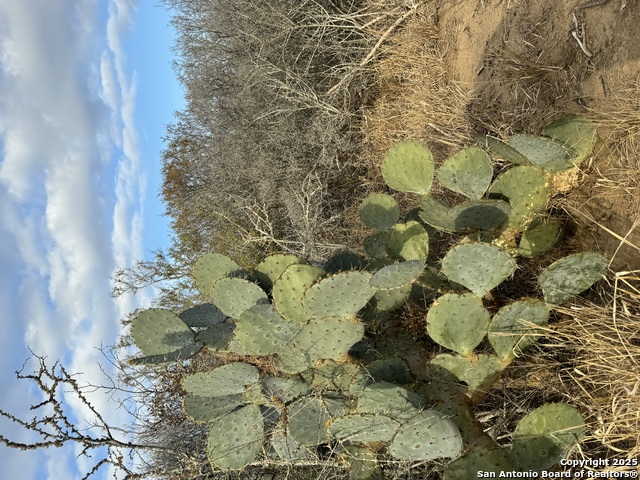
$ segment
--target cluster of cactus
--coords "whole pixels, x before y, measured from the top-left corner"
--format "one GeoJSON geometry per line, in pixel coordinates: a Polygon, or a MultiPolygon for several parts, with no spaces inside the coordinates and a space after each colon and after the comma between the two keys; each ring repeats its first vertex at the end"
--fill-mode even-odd
{"type": "Polygon", "coordinates": [[[473,415],[473,402],[498,379],[507,366],[541,336],[551,309],[593,285],[606,272],[607,260],[597,253],[572,254],[549,265],[538,277],[542,298],[526,297],[487,310],[491,292],[515,273],[520,258],[529,258],[551,250],[561,236],[561,222],[546,218],[551,174],[575,166],[590,154],[596,137],[593,127],[578,118],[563,117],[546,128],[543,137],[516,136],[507,144],[487,136],[479,146],[465,148],[436,169],[431,151],[419,142],[406,140],[392,147],[382,164],[382,175],[391,189],[418,195],[418,208],[400,222],[400,208],[392,194],[373,193],[362,202],[359,213],[364,226],[376,231],[363,241],[367,258],[352,254],[335,256],[321,268],[293,255],[272,254],[249,272],[222,254],[205,254],[193,267],[193,281],[208,302],[177,314],[159,308],[142,311],[132,321],[131,334],[144,356],[133,362],[151,364],[185,360],[206,348],[231,361],[209,372],[188,375],[184,380],[184,412],[195,421],[209,423],[208,457],[213,466],[225,470],[241,470],[263,454],[294,463],[310,458],[318,445],[332,443],[351,466],[351,479],[380,478],[384,458],[408,461],[452,460],[445,469],[446,480],[473,478],[478,471],[524,471],[545,469],[559,461],[564,451],[579,442],[585,423],[575,407],[561,404],[544,405],[522,419],[512,434],[512,447],[501,447],[488,437],[473,415]],[[395,312],[417,296],[432,303],[424,319],[428,338],[452,352],[433,355],[429,362],[410,357],[416,346],[410,335],[404,335],[395,312]],[[430,257],[429,240],[439,231],[460,235],[459,242],[440,258],[430,257]],[[443,187],[467,198],[453,207],[430,195],[434,179],[443,187]],[[493,163],[487,151],[517,165],[494,177],[493,163]],[[275,370],[263,371],[264,355],[274,359],[275,370]],[[485,338],[491,347],[477,351],[485,338]]]}

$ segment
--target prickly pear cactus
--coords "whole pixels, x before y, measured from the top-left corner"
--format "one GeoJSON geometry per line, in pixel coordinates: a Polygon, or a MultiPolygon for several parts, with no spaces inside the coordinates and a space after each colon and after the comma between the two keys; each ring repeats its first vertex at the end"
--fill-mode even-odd
{"type": "Polygon", "coordinates": [[[442,262],[442,271],[448,279],[464,286],[480,297],[484,295],[508,278],[515,272],[517,264],[514,258],[508,253],[496,246],[484,243],[470,243],[456,246],[445,255],[442,262]]]}
{"type": "Polygon", "coordinates": [[[428,334],[437,343],[464,356],[470,355],[475,347],[480,343],[487,333],[490,321],[490,313],[483,307],[482,299],[472,294],[468,293],[462,295],[446,294],[438,298],[429,310],[426,316],[428,334]]]}
{"type": "Polygon", "coordinates": [[[393,189],[404,192],[409,192],[421,194],[425,194],[429,192],[431,188],[434,174],[434,165],[432,153],[426,146],[419,142],[411,140],[406,140],[397,144],[391,148],[382,163],[381,170],[382,175],[387,184],[393,189]]]}
{"type": "Polygon", "coordinates": [[[195,262],[192,272],[192,275],[196,286],[201,293],[206,296],[210,295],[213,285],[220,279],[226,277],[240,277],[245,275],[245,271],[235,262],[224,255],[215,253],[210,253],[202,256],[195,262]]]}
{"type": "Polygon", "coordinates": [[[366,227],[376,230],[384,231],[387,230],[397,223],[400,215],[400,209],[395,199],[389,194],[373,194],[364,199],[359,209],[360,219],[366,227]]]}
{"type": "Polygon", "coordinates": [[[552,305],[558,305],[570,298],[586,290],[603,277],[607,270],[609,261],[603,256],[596,253],[578,253],[563,258],[555,262],[545,269],[539,277],[538,281],[543,293],[546,302],[552,305]]]}
{"type": "Polygon", "coordinates": [[[131,334],[137,347],[147,356],[152,356],[169,354],[177,351],[183,348],[192,346],[195,342],[195,332],[182,320],[170,311],[165,309],[154,308],[140,311],[131,322],[131,334]]]}
{"type": "Polygon", "coordinates": [[[451,190],[464,195],[472,199],[477,200],[481,198],[489,186],[493,175],[493,169],[489,155],[483,150],[477,147],[467,147],[462,150],[444,162],[438,171],[437,178],[442,185],[451,190]]]}

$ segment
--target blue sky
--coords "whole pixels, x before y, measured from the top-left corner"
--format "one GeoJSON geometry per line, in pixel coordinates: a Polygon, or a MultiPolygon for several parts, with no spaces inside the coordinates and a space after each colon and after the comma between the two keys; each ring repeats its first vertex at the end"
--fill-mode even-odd
{"type": "MultiPolygon", "coordinates": [[[[169,14],[152,0],[3,0],[0,4],[0,204],[3,210],[0,225],[0,314],[5,325],[0,340],[0,378],[4,386],[0,408],[30,418],[25,407],[40,400],[37,394],[15,380],[14,373],[29,355],[27,348],[52,360],[61,358],[69,372],[82,372],[80,379],[101,383],[99,346],[114,344],[120,333],[119,319],[140,306],[147,306],[154,296],[152,290],[116,301],[110,298],[110,277],[115,269],[149,256],[148,251],[169,245],[169,230],[159,198],[161,137],[175,110],[182,109],[182,93],[171,67],[169,14]]],[[[21,452],[0,447],[0,460],[5,478],[38,479],[81,479],[88,464],[75,459],[77,451],[21,452]]],[[[106,397],[96,393],[90,399],[115,424],[127,420],[106,397]]],[[[0,421],[0,432],[19,441],[25,437],[0,421]]],[[[83,418],[81,406],[71,401],[76,417],[83,418]]]]}

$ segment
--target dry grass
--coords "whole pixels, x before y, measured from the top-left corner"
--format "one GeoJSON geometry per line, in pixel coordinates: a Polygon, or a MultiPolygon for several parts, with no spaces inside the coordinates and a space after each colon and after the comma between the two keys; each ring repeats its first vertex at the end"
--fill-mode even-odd
{"type": "MultiPolygon", "coordinates": [[[[470,97],[449,78],[444,60],[438,46],[438,31],[434,21],[434,3],[419,6],[414,16],[408,19],[402,28],[379,48],[380,59],[372,68],[375,81],[369,93],[375,100],[372,106],[364,111],[361,129],[366,149],[362,159],[370,165],[377,167],[389,148],[398,141],[409,138],[421,140],[429,144],[436,157],[436,161],[441,160],[458,148],[473,141],[465,117],[465,107],[470,97]]],[[[381,185],[381,179],[374,174],[372,182],[381,185]]]]}

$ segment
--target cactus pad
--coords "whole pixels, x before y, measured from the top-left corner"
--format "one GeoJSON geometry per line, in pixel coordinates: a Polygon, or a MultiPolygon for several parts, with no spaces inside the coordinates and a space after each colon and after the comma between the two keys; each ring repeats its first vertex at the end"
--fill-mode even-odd
{"type": "Polygon", "coordinates": [[[460,433],[453,423],[437,410],[424,410],[416,415],[401,426],[393,440],[390,446],[389,451],[392,456],[398,459],[412,461],[428,461],[440,458],[458,458],[463,452],[463,443],[460,433]]]}
{"type": "Polygon", "coordinates": [[[245,386],[259,382],[259,373],[257,368],[252,365],[242,362],[235,362],[218,367],[210,371],[192,374],[185,377],[183,381],[183,387],[189,394],[206,397],[215,397],[241,394],[245,391],[245,386]]]}
{"type": "Polygon", "coordinates": [[[475,200],[480,199],[489,186],[493,175],[493,169],[489,155],[483,150],[477,147],[467,147],[445,161],[440,168],[438,172],[438,179],[441,184],[447,188],[475,200]]]}
{"type": "Polygon", "coordinates": [[[370,363],[365,367],[368,383],[374,383],[385,382],[395,384],[408,384],[412,382],[413,378],[407,362],[400,358],[393,357],[376,360],[370,363]]]}
{"type": "Polygon", "coordinates": [[[182,320],[191,328],[204,328],[213,326],[222,322],[227,318],[215,305],[209,303],[205,303],[187,309],[181,312],[178,316],[182,320]]]}
{"type": "Polygon", "coordinates": [[[288,377],[283,377],[265,376],[262,382],[265,393],[270,396],[276,396],[281,402],[289,402],[309,392],[312,387],[298,376],[288,377]]]}
{"type": "Polygon", "coordinates": [[[499,228],[506,225],[511,209],[508,203],[501,200],[471,200],[456,206],[449,211],[449,216],[453,220],[456,230],[462,232],[469,230],[491,230],[499,228]]]}
{"type": "Polygon", "coordinates": [[[496,138],[488,136],[481,136],[479,139],[480,145],[491,153],[502,159],[518,165],[529,165],[530,163],[528,159],[521,153],[509,145],[496,138]]]}
{"type": "Polygon", "coordinates": [[[364,335],[364,327],[361,323],[338,317],[311,318],[311,320],[302,329],[291,343],[291,347],[298,351],[300,356],[304,356],[311,362],[321,358],[337,360],[341,360],[353,345],[362,339],[364,335]]]}
{"type": "Polygon", "coordinates": [[[258,405],[248,405],[240,409],[233,411],[219,418],[210,424],[207,451],[208,458],[212,465],[223,470],[241,470],[252,462],[262,448],[264,429],[264,420],[258,405]]]}
{"type": "Polygon", "coordinates": [[[562,224],[560,220],[556,218],[552,218],[548,220],[537,219],[531,222],[522,234],[519,244],[518,253],[526,257],[531,258],[546,252],[552,249],[560,239],[562,235],[562,224]]]}
{"type": "Polygon", "coordinates": [[[278,457],[290,463],[294,463],[308,459],[312,456],[311,452],[306,447],[295,441],[285,427],[279,426],[275,428],[271,437],[271,444],[278,457]]]}
{"type": "Polygon", "coordinates": [[[400,223],[395,225],[390,229],[386,247],[386,251],[390,257],[400,260],[418,260],[425,261],[427,257],[429,249],[429,236],[424,227],[419,222],[411,221],[405,224],[400,223]]]}
{"type": "Polygon", "coordinates": [[[383,232],[378,232],[374,234],[368,236],[363,239],[363,248],[368,256],[374,259],[386,256],[386,244],[388,240],[389,236],[388,230],[383,232]]]}
{"type": "Polygon", "coordinates": [[[554,121],[543,130],[543,135],[568,146],[576,151],[577,155],[571,159],[572,165],[577,166],[587,157],[591,154],[595,145],[597,139],[596,134],[596,128],[585,120],[572,115],[564,115],[554,121]]]}
{"type": "Polygon", "coordinates": [[[311,397],[306,397],[297,400],[287,406],[286,412],[291,436],[295,441],[305,446],[314,446],[325,442],[326,438],[325,426],[330,419],[329,413],[319,398],[311,397]]]}
{"type": "Polygon", "coordinates": [[[399,221],[400,209],[395,199],[390,195],[382,193],[376,193],[365,198],[361,204],[359,210],[360,219],[365,226],[371,229],[383,231],[388,229],[399,221]]]}
{"type": "Polygon", "coordinates": [[[353,317],[359,310],[363,308],[376,291],[369,284],[372,275],[368,272],[353,271],[344,272],[325,278],[308,289],[304,294],[303,305],[308,314],[315,317],[353,317]]]}
{"type": "Polygon", "coordinates": [[[195,333],[177,316],[167,309],[151,308],[139,312],[132,321],[131,326],[131,334],[137,347],[142,351],[145,356],[165,355],[195,344],[195,333]]]}
{"type": "Polygon", "coordinates": [[[245,403],[243,395],[237,394],[215,397],[206,397],[187,394],[183,400],[183,410],[194,422],[210,422],[226,414],[237,407],[245,403]]]}
{"type": "Polygon", "coordinates": [[[245,275],[246,272],[235,262],[224,255],[215,253],[209,253],[199,257],[194,264],[192,271],[192,275],[197,288],[204,296],[209,296],[213,285],[220,279],[229,276],[236,277],[245,275]]]}
{"type": "Polygon", "coordinates": [[[547,404],[532,411],[518,422],[512,436],[512,449],[508,457],[525,469],[547,469],[562,459],[564,451],[579,442],[586,432],[584,420],[575,407],[564,404],[547,404]]]}
{"type": "Polygon", "coordinates": [[[367,386],[363,388],[359,397],[356,410],[357,413],[374,414],[380,414],[387,415],[392,418],[399,421],[403,421],[414,416],[418,411],[418,407],[421,407],[423,402],[420,396],[402,387],[385,382],[379,382],[367,386]]]}
{"type": "Polygon", "coordinates": [[[252,280],[258,283],[264,290],[269,291],[272,289],[274,283],[290,265],[294,264],[305,263],[295,255],[285,254],[274,254],[266,257],[257,265],[251,275],[252,280]]]}
{"type": "Polygon", "coordinates": [[[497,246],[483,243],[471,243],[459,245],[451,249],[444,257],[442,263],[442,271],[448,279],[464,286],[479,296],[483,296],[513,274],[516,268],[516,263],[512,256],[497,246]]]}
{"type": "Polygon", "coordinates": [[[196,334],[196,341],[203,343],[206,348],[215,352],[223,352],[228,350],[234,334],[235,325],[232,321],[227,321],[213,326],[201,331],[196,334]]]}
{"type": "Polygon", "coordinates": [[[246,280],[238,278],[224,278],[217,281],[212,291],[211,297],[213,302],[222,312],[230,317],[239,318],[243,312],[257,304],[264,304],[268,303],[267,295],[260,287],[246,280]]]}
{"type": "Polygon", "coordinates": [[[509,140],[509,145],[521,153],[533,164],[540,167],[549,172],[555,172],[568,169],[574,166],[573,161],[578,157],[578,153],[572,148],[566,145],[544,138],[527,135],[516,135],[509,140]]]}
{"type": "Polygon", "coordinates": [[[509,217],[509,228],[518,229],[524,226],[539,213],[545,211],[550,193],[544,172],[534,166],[518,166],[508,170],[497,177],[489,189],[490,197],[508,201],[511,206],[511,211],[509,217]]]}
{"type": "Polygon", "coordinates": [[[481,298],[469,293],[461,295],[453,294],[446,294],[438,298],[429,310],[426,316],[427,324],[427,331],[430,337],[439,344],[464,356],[470,355],[475,347],[480,343],[486,334],[490,320],[490,313],[483,307],[481,298]]]}
{"type": "Polygon", "coordinates": [[[454,219],[449,214],[451,207],[429,195],[424,195],[419,199],[419,204],[421,208],[419,215],[424,222],[438,230],[449,232],[455,232],[457,231],[454,219]]]}
{"type": "Polygon", "coordinates": [[[378,289],[395,289],[409,284],[416,280],[424,270],[424,262],[417,260],[412,260],[404,262],[389,265],[377,271],[370,280],[370,285],[378,289]]]}
{"type": "Polygon", "coordinates": [[[445,354],[439,354],[431,360],[431,364],[440,366],[448,370],[455,375],[458,379],[467,383],[470,389],[477,389],[484,390],[493,384],[507,365],[494,355],[481,354],[475,355],[471,358],[464,357],[445,354]]]}
{"type": "Polygon", "coordinates": [[[412,291],[412,285],[408,284],[394,289],[383,289],[376,292],[372,300],[371,305],[381,312],[390,312],[398,309],[405,305],[407,299],[412,291]]]}
{"type": "Polygon", "coordinates": [[[129,360],[129,363],[133,365],[156,365],[188,359],[199,352],[203,347],[202,343],[197,342],[165,354],[152,355],[135,358],[129,360]]]}
{"type": "Polygon", "coordinates": [[[528,299],[514,302],[501,308],[493,318],[489,326],[488,339],[501,361],[509,362],[519,355],[535,342],[542,332],[529,324],[544,325],[548,322],[549,310],[544,303],[535,299],[528,299]]]}
{"type": "MultiPolygon", "coordinates": [[[[463,456],[448,464],[443,477],[444,480],[466,480],[478,477],[479,472],[483,472],[487,474],[495,474],[495,477],[504,472],[518,471],[507,457],[507,453],[505,449],[501,448],[483,449],[485,448],[473,448],[463,456]]],[[[494,478],[488,476],[486,478],[494,478]]]]}
{"type": "Polygon", "coordinates": [[[358,254],[345,250],[336,253],[329,258],[324,265],[326,272],[330,274],[334,274],[345,271],[356,270],[363,269],[367,263],[365,259],[358,254]]]}
{"type": "Polygon", "coordinates": [[[336,419],[329,425],[328,430],[329,435],[340,440],[346,440],[352,442],[373,442],[377,441],[386,442],[391,440],[399,429],[401,424],[395,420],[384,415],[358,414],[354,414],[341,417],[336,419]]]}
{"type": "Polygon", "coordinates": [[[240,345],[248,355],[266,355],[273,354],[281,350],[295,337],[302,327],[300,323],[285,320],[270,304],[258,304],[243,312],[236,323],[235,336],[240,345]]]}
{"type": "Polygon", "coordinates": [[[430,191],[432,184],[434,172],[434,167],[433,156],[429,149],[420,142],[409,140],[405,140],[393,146],[389,151],[382,162],[381,169],[382,176],[389,187],[398,191],[425,194],[430,191]]]}
{"type": "Polygon", "coordinates": [[[288,320],[298,322],[305,322],[309,317],[303,308],[302,299],[307,289],[311,287],[325,273],[323,269],[309,265],[303,265],[295,264],[288,267],[285,271],[275,283],[272,291],[273,301],[281,315],[288,320]]]}
{"type": "Polygon", "coordinates": [[[312,388],[322,390],[330,390],[347,391],[361,369],[357,364],[349,363],[340,363],[330,359],[326,359],[317,363],[313,371],[313,377],[312,388]]]}
{"type": "Polygon", "coordinates": [[[588,252],[569,255],[553,263],[542,272],[538,279],[539,284],[542,289],[545,301],[549,304],[558,305],[570,298],[586,290],[603,277],[608,267],[608,260],[600,254],[588,252]]]}

